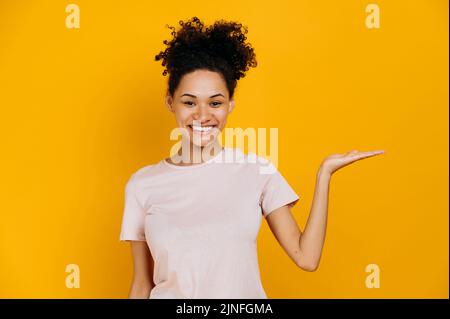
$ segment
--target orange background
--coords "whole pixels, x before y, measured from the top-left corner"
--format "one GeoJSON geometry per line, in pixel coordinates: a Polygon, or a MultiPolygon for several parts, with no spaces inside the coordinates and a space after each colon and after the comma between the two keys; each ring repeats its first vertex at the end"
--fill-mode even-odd
{"type": "Polygon", "coordinates": [[[173,1],[167,2],[137,1],[76,1],[80,8],[80,29],[66,29],[66,1],[0,1],[0,107],[1,152],[0,298],[126,298],[131,282],[132,262],[129,244],[119,241],[125,185],[132,171],[165,158],[174,142],[168,139],[176,121],[163,104],[167,78],[162,76],[163,66],[153,60],[171,34],[164,24],[177,25],[178,20],[198,16],[208,24],[218,19],[237,20],[249,27],[248,39],[255,49],[258,63],[238,84],[235,109],[229,118],[227,127],[279,128],[279,169],[302,198],[292,212],[303,230],[309,212],[317,168],[326,155],[352,150],[386,150],[385,154],[357,162],[336,172],[331,182],[327,236],[319,269],[311,274],[297,268],[278,244],[264,220],[258,242],[262,280],[269,298],[448,298],[448,1],[377,1],[381,11],[379,30],[365,27],[367,1],[173,1]],[[366,265],[373,263],[380,267],[380,289],[370,289],[365,287],[366,265]],[[80,289],[70,289],[65,286],[66,264],[77,264],[80,268],[80,289]]]}

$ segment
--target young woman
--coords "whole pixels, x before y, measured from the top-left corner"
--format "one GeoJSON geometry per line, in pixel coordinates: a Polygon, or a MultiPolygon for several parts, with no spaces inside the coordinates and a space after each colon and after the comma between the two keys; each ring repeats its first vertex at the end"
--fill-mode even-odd
{"type": "Polygon", "coordinates": [[[168,47],[156,56],[166,68],[163,75],[170,74],[165,102],[183,135],[183,144],[175,155],[139,169],[131,177],[126,185],[125,201],[120,240],[131,242],[134,265],[134,273],[129,298],[267,298],[260,279],[256,242],[262,218],[265,217],[271,230],[283,249],[296,265],[307,272],[316,270],[320,261],[326,230],[329,183],[334,171],[355,161],[382,153],[383,151],[364,152],[352,151],[327,157],[318,168],[312,208],[303,233],[289,210],[297,203],[299,197],[272,163],[252,153],[248,156],[236,148],[222,147],[217,137],[226,125],[227,118],[235,105],[233,95],[237,82],[249,68],[257,65],[253,48],[245,41],[247,29],[237,22],[218,21],[206,28],[196,16],[185,22],[180,21],[181,28],[177,31],[172,27],[173,40],[164,42],[168,47]]]}

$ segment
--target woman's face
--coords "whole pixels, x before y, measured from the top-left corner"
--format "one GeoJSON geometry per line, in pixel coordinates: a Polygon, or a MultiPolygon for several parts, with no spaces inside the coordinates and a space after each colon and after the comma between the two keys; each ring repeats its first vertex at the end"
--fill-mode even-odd
{"type": "Polygon", "coordinates": [[[227,87],[225,81],[219,73],[206,70],[197,70],[183,76],[173,96],[166,95],[166,104],[170,111],[174,113],[178,127],[185,129],[189,136],[189,142],[197,146],[203,147],[215,141],[218,135],[226,125],[227,117],[234,107],[234,99],[230,99],[227,87]]]}

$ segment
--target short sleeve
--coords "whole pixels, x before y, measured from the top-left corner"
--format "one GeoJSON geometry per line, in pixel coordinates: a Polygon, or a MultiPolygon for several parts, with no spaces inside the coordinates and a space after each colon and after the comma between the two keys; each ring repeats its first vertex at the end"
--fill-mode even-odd
{"type": "Polygon", "coordinates": [[[129,240],[134,241],[146,241],[145,234],[145,212],[143,207],[139,201],[137,194],[137,190],[135,181],[131,178],[126,184],[125,191],[125,199],[124,206],[121,229],[120,237],[120,241],[125,241],[129,240]]]}
{"type": "Polygon", "coordinates": [[[272,173],[266,174],[265,177],[265,182],[262,191],[261,198],[261,202],[260,202],[263,214],[266,218],[271,212],[285,205],[292,207],[299,201],[299,197],[279,171],[272,165],[272,173]]]}

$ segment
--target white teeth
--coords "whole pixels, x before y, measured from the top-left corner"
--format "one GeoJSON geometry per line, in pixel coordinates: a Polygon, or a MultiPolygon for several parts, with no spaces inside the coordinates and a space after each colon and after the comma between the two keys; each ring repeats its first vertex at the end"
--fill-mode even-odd
{"type": "Polygon", "coordinates": [[[209,132],[212,128],[212,126],[198,127],[200,126],[190,126],[192,127],[194,131],[205,132],[209,132]]]}

